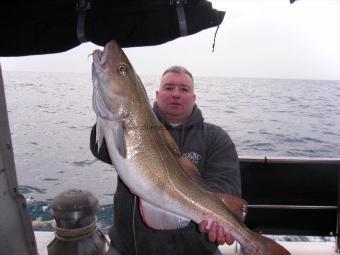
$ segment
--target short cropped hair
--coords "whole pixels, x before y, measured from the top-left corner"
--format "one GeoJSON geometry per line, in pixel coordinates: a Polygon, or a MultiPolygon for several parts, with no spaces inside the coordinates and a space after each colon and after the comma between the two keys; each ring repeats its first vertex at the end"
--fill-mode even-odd
{"type": "Polygon", "coordinates": [[[162,77],[167,73],[171,72],[178,73],[185,73],[189,75],[194,82],[194,80],[192,75],[185,67],[179,66],[172,66],[168,68],[163,72],[162,77]]]}

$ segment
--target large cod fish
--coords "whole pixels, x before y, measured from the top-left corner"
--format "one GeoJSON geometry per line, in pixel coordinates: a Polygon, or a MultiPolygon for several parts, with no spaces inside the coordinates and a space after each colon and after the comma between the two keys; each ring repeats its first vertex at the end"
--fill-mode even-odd
{"type": "MultiPolygon", "coordinates": [[[[151,228],[162,230],[182,228],[193,221],[199,224],[204,220],[208,221],[208,230],[213,221],[217,221],[226,233],[230,232],[240,244],[245,255],[286,255],[290,254],[287,250],[272,240],[250,230],[243,224],[241,217],[237,216],[233,207],[233,202],[223,201],[203,187],[200,183],[193,180],[183,169],[165,138],[161,125],[154,114],[144,87],[126,56],[115,41],[110,41],[105,46],[104,51],[97,50],[93,51],[93,59],[92,72],[94,89],[93,96],[93,108],[97,116],[97,140],[99,149],[104,137],[111,160],[120,177],[133,193],[140,198],[140,205],[144,221],[151,228]]],[[[234,198],[230,201],[238,200],[234,198]]]]}

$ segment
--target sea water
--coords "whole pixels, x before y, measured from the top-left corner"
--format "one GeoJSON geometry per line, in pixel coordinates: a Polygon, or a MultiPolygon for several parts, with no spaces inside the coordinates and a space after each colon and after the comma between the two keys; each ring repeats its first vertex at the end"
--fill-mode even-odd
{"type": "MultiPolygon", "coordinates": [[[[27,199],[32,220],[46,220],[51,218],[48,205],[56,195],[65,190],[73,188],[88,189],[96,195],[100,203],[98,218],[105,230],[111,223],[112,210],[111,206],[116,184],[116,173],[111,166],[95,159],[89,149],[89,139],[91,128],[95,121],[95,115],[92,109],[92,83],[90,74],[11,72],[4,72],[5,90],[18,180],[21,192],[27,199]]],[[[233,140],[240,156],[264,156],[328,158],[340,158],[340,81],[236,78],[214,77],[195,77],[195,90],[198,105],[202,110],[205,120],[221,126],[226,130],[233,140]]],[[[141,76],[143,82],[152,103],[160,81],[158,76],[141,76]]]]}

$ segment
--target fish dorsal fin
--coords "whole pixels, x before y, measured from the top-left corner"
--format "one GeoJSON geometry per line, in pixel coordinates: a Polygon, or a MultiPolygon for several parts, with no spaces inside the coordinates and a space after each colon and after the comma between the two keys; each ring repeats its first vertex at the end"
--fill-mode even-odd
{"type": "Polygon", "coordinates": [[[175,157],[177,161],[186,174],[188,174],[191,179],[196,182],[204,186],[205,186],[204,182],[197,167],[191,162],[188,158],[181,156],[181,152],[179,148],[173,138],[169,132],[163,124],[161,124],[161,129],[166,142],[168,146],[168,147],[175,157]]]}
{"type": "Polygon", "coordinates": [[[175,158],[177,161],[186,174],[195,182],[199,184],[199,185],[207,190],[208,190],[208,188],[203,179],[197,167],[187,158],[183,156],[175,158]]]}
{"type": "Polygon", "coordinates": [[[240,197],[228,194],[218,193],[212,193],[213,195],[223,202],[226,207],[236,218],[242,222],[244,222],[246,216],[247,210],[247,205],[248,205],[246,201],[240,197]]]}
{"type": "Polygon", "coordinates": [[[174,140],[170,133],[164,125],[160,123],[160,128],[170,151],[176,156],[179,157],[181,156],[181,153],[178,146],[174,140]]]}
{"type": "Polygon", "coordinates": [[[173,213],[160,208],[153,205],[145,201],[146,200],[139,199],[140,208],[144,223],[148,226],[153,229],[160,230],[174,230],[185,227],[190,223],[190,219],[184,218],[186,217],[179,216],[173,213]]]}

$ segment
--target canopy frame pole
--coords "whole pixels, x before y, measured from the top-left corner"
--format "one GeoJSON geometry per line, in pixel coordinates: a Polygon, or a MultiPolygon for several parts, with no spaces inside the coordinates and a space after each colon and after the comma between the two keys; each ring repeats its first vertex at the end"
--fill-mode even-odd
{"type": "Polygon", "coordinates": [[[0,179],[3,186],[2,188],[7,190],[0,197],[1,206],[9,206],[11,212],[16,212],[9,216],[13,219],[4,219],[7,221],[1,223],[2,232],[7,230],[6,224],[15,220],[15,226],[12,226],[13,232],[6,232],[0,233],[1,235],[10,236],[14,234],[15,235],[6,240],[10,240],[12,237],[15,241],[16,245],[11,245],[14,243],[1,243],[1,251],[5,251],[9,254],[19,254],[23,255],[27,254],[34,255],[38,254],[35,237],[25,198],[19,191],[15,166],[13,148],[11,138],[6,102],[3,78],[2,77],[1,62],[0,65],[0,179]]]}
{"type": "Polygon", "coordinates": [[[189,35],[188,34],[188,30],[186,18],[185,13],[184,6],[187,2],[187,0],[177,0],[176,3],[176,8],[179,25],[180,33],[181,37],[189,35]]]}
{"type": "Polygon", "coordinates": [[[76,9],[78,13],[77,24],[77,37],[79,42],[82,43],[89,41],[86,38],[85,33],[85,29],[86,13],[90,8],[91,10],[91,3],[86,0],[79,0],[76,6],[76,9]]]}

